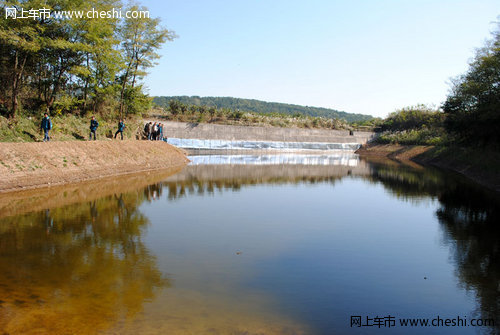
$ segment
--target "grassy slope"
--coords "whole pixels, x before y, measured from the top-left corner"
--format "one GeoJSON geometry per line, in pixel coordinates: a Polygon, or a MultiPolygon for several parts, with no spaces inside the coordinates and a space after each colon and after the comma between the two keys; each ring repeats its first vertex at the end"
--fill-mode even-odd
{"type": "MultiPolygon", "coordinates": [[[[0,115],[0,142],[25,142],[42,141],[43,134],[40,130],[40,126],[41,118],[25,117],[19,116],[14,120],[8,120],[0,115]]],[[[53,128],[50,132],[50,136],[52,140],[62,141],[71,140],[83,140],[88,139],[89,131],[90,118],[84,118],[72,115],[65,115],[52,117],[53,128]]],[[[118,120],[109,121],[98,118],[99,124],[97,135],[99,139],[110,138],[116,132],[118,120]]],[[[125,120],[126,126],[124,133],[125,138],[135,139],[137,132],[142,126],[141,118],[132,118],[125,120]]]]}

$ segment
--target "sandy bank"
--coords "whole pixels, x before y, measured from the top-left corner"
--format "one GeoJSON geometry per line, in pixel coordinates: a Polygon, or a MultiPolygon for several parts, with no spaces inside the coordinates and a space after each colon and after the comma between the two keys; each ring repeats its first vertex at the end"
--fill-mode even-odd
{"type": "Polygon", "coordinates": [[[363,157],[386,157],[401,161],[409,160],[420,164],[431,165],[459,173],[476,182],[496,192],[500,192],[500,176],[498,173],[498,166],[500,166],[500,160],[497,152],[479,150],[463,148],[438,148],[431,146],[407,146],[388,144],[368,144],[357,150],[356,153],[363,157]]]}
{"type": "Polygon", "coordinates": [[[6,192],[64,184],[138,172],[179,167],[186,165],[188,160],[182,151],[163,142],[137,141],[132,140],[128,141],[97,141],[87,142],[79,141],[36,143],[0,143],[0,193],[6,192]]]}
{"type": "Polygon", "coordinates": [[[398,160],[413,160],[420,155],[424,153],[432,148],[431,146],[408,146],[389,144],[368,144],[363,146],[355,152],[361,156],[368,156],[385,157],[398,160]]]}

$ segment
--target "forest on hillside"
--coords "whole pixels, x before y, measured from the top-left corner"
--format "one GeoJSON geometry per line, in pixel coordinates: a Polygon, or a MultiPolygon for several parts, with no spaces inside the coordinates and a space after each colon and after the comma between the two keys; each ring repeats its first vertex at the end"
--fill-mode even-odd
{"type": "Polygon", "coordinates": [[[344,120],[348,122],[363,121],[373,120],[373,116],[360,114],[352,114],[332,109],[316,107],[302,106],[298,105],[263,101],[251,99],[247,99],[228,97],[210,97],[188,96],[161,96],[154,97],[153,101],[157,106],[165,108],[169,107],[169,101],[174,100],[178,101],[183,104],[188,105],[214,107],[220,109],[238,110],[242,112],[248,112],[260,114],[282,114],[292,116],[306,116],[319,117],[344,120]]]}

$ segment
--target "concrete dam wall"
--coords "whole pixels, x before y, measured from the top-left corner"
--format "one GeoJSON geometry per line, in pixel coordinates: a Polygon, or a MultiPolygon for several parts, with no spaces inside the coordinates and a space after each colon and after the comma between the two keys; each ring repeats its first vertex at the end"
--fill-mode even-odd
{"type": "Polygon", "coordinates": [[[291,128],[267,127],[245,126],[226,125],[195,123],[187,123],[166,121],[165,123],[164,133],[168,138],[191,139],[204,139],[215,140],[238,141],[306,142],[323,143],[351,143],[364,144],[374,136],[373,132],[354,131],[353,135],[350,135],[348,130],[305,129],[291,128]]]}

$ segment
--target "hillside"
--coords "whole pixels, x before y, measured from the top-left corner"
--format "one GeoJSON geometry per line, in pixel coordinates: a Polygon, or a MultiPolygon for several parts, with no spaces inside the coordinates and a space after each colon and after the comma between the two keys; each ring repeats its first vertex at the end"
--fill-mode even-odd
{"type": "Polygon", "coordinates": [[[374,116],[359,114],[353,114],[326,108],[303,106],[283,103],[269,102],[251,99],[245,99],[229,97],[215,97],[183,96],[161,96],[154,98],[153,102],[158,106],[166,108],[170,100],[177,100],[187,105],[199,105],[211,106],[223,109],[224,108],[246,112],[250,112],[262,114],[266,114],[277,113],[291,115],[299,114],[311,116],[338,119],[343,119],[349,122],[371,120],[374,116]]]}

